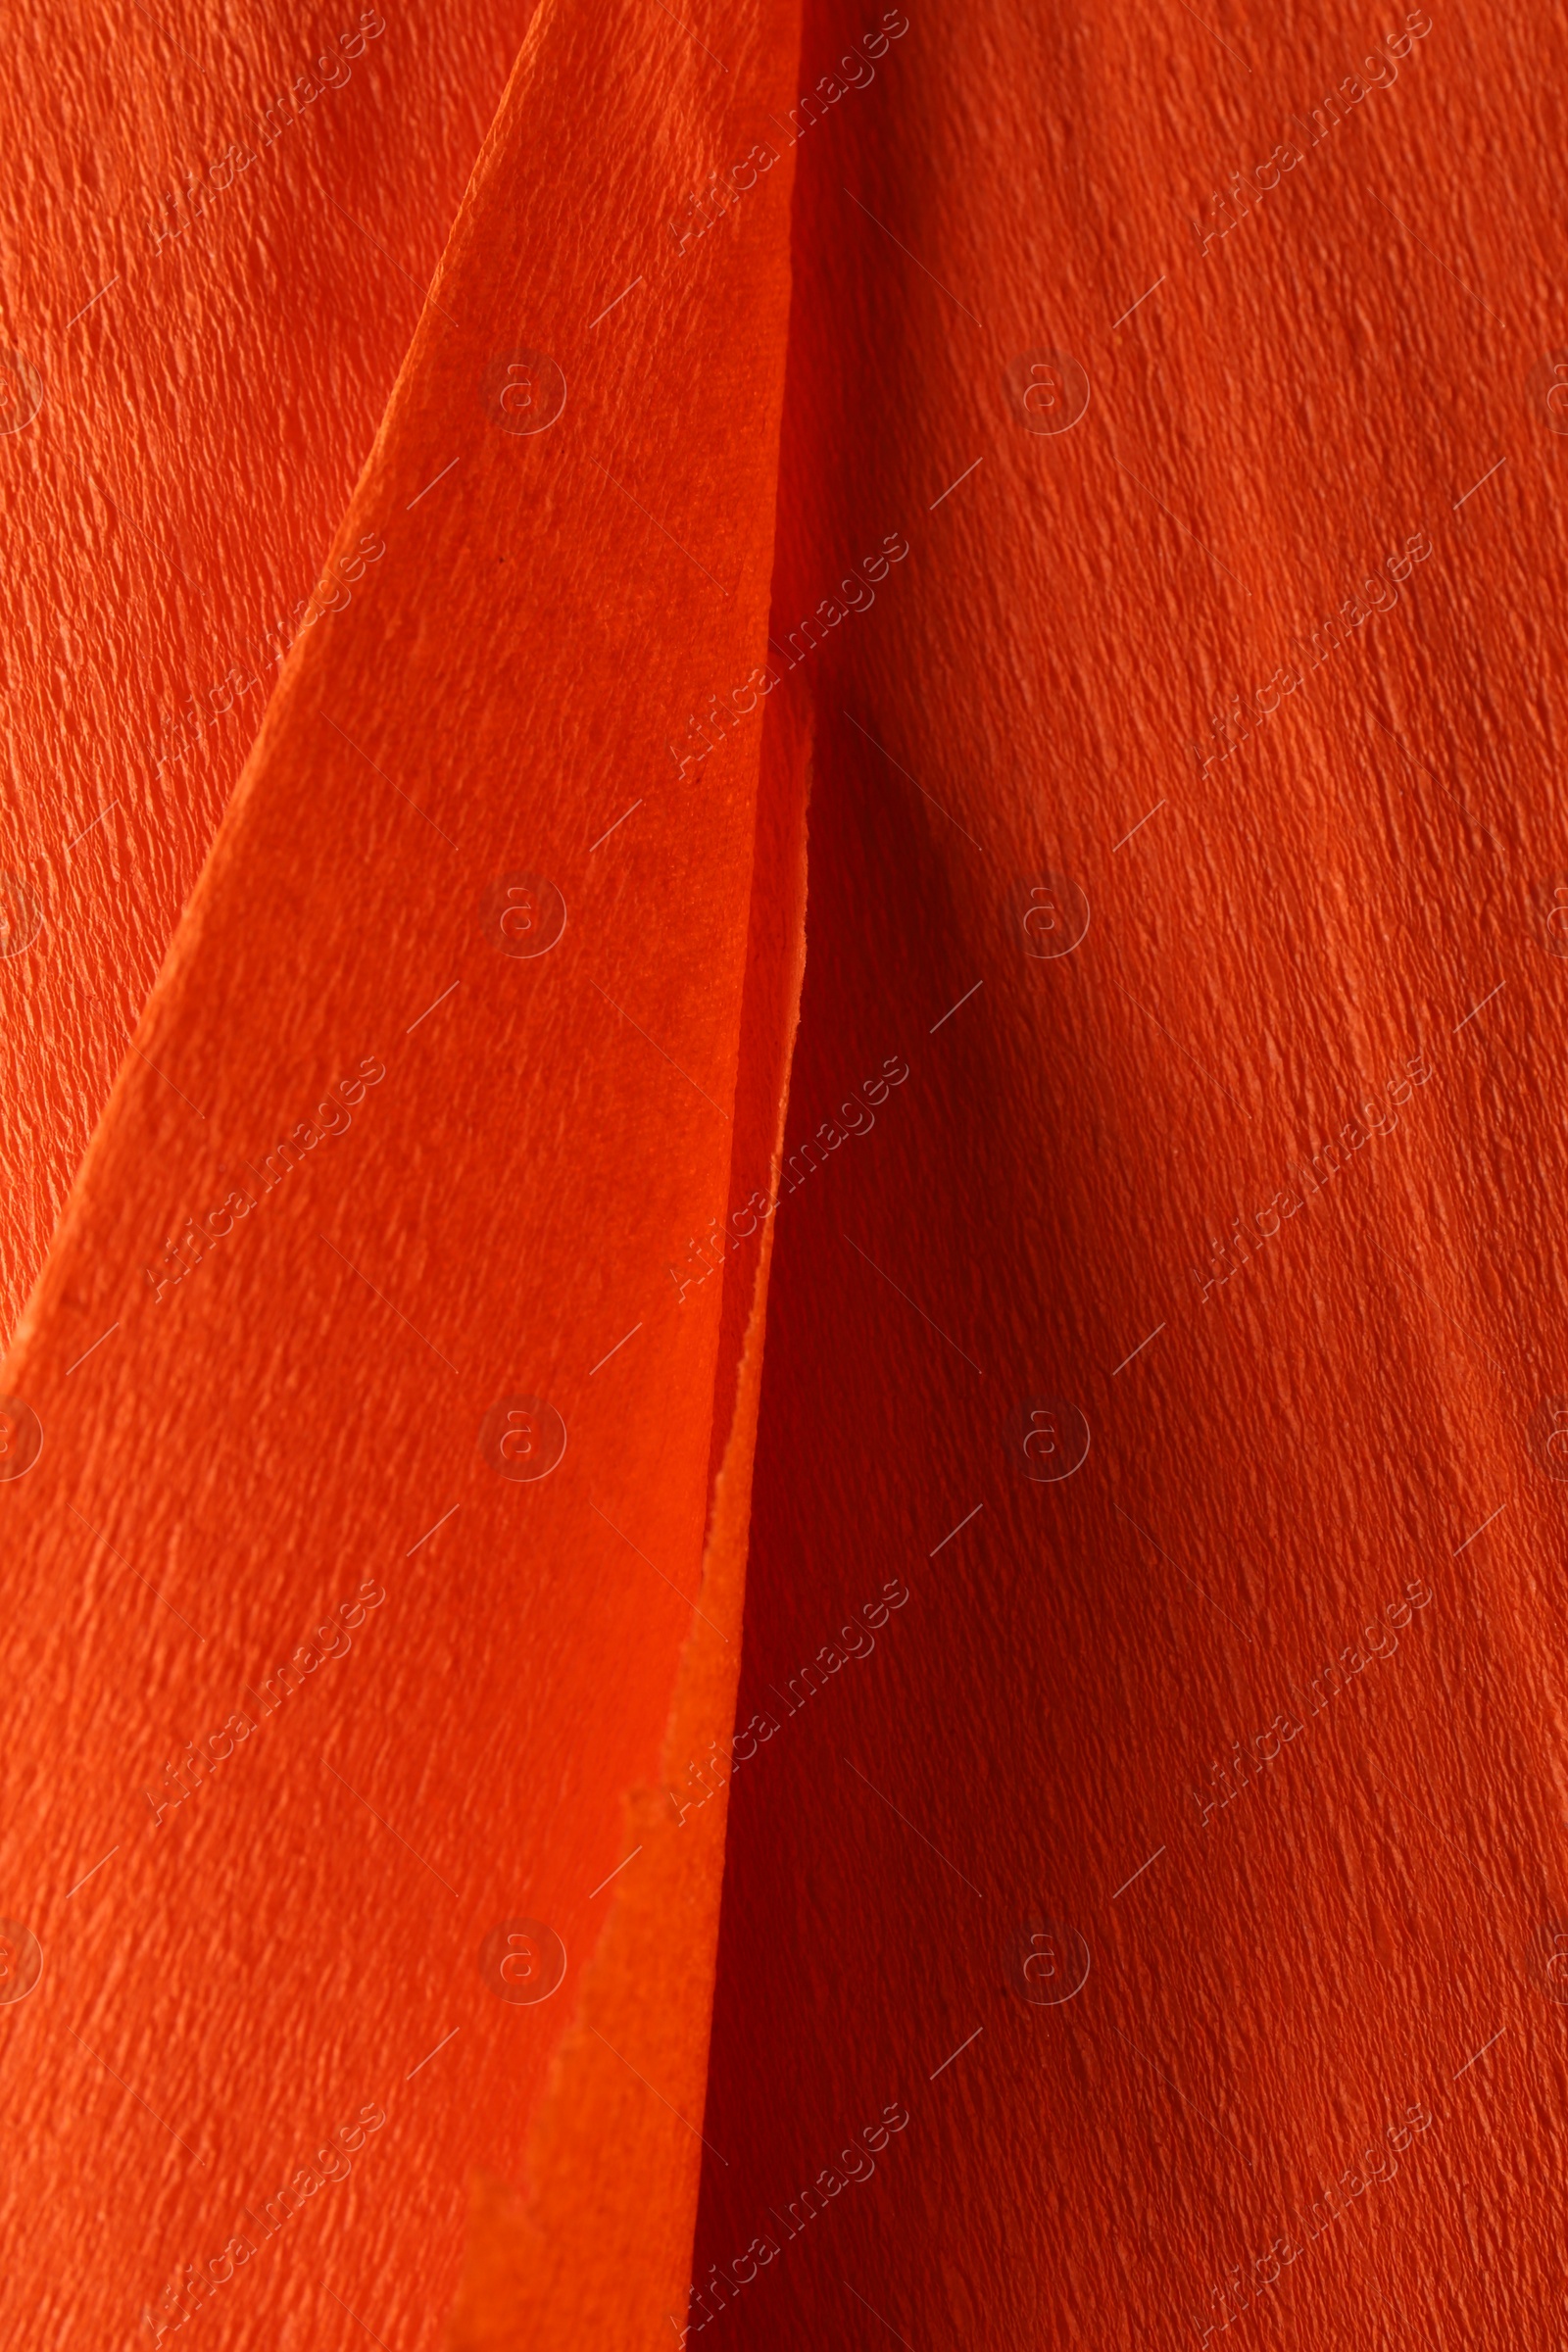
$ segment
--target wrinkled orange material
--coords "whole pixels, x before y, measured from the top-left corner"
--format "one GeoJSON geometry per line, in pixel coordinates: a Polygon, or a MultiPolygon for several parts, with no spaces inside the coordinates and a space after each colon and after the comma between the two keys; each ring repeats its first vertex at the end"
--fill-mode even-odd
{"type": "MultiPolygon", "coordinates": [[[[789,168],[780,162],[727,244],[680,266],[664,228],[665,180],[692,174],[690,82],[710,70],[683,34],[612,55],[595,18],[540,17],[524,44],[350,505],[323,556],[357,590],[295,644],[20,1325],[5,1375],[47,1433],[38,1467],[7,1491],[7,1568],[31,1755],[58,1759],[8,1813],[3,1870],[49,1959],[43,1991],[10,2015],[12,2082],[46,2169],[79,2115],[96,2147],[29,2224],[17,2308],[119,2341],[178,2274],[248,2230],[258,2246],[193,2325],[236,2342],[345,2326],[335,2296],[379,2335],[430,2325],[455,2299],[471,2173],[523,2180],[531,2120],[629,1852],[627,1791],[657,1787],[707,1534],[715,1446],[739,1498],[716,1514],[713,1629],[681,1687],[697,1744],[726,1729],[739,1651],[740,1546],[756,1393],[711,1283],[682,1303],[667,1272],[733,1179],[768,1183],[799,964],[801,825],[771,814],[770,908],[752,923],[760,723],[718,777],[680,778],[664,746],[708,693],[764,657],[788,299],[789,168]],[[538,2007],[496,2001],[475,1962],[490,1928],[542,1917],[565,1943],[565,1984],[538,2007]],[[539,1484],[499,1479],[478,1448],[485,1413],[518,1393],[546,1397],[569,1432],[564,1460],[539,1484]],[[561,423],[527,436],[491,421],[490,371],[519,345],[549,353],[568,387],[561,423]],[[388,2122],[273,2237],[244,2220],[368,2102],[388,2122]],[[488,894],[512,872],[542,875],[565,900],[565,932],[546,956],[506,954],[488,894]],[[246,1695],[368,1577],[387,1598],[271,1712],[246,1695]],[[160,1815],[166,1761],[244,1708],[260,1720],[207,1784],[160,1815]],[[256,1202],[176,1280],[163,1246],[239,1188],[256,1202]],[[586,193],[575,168],[585,106],[622,160],[586,193]],[[330,1125],[268,1190],[274,1145],[330,1125]],[[682,377],[683,354],[723,327],[713,365],[682,377]],[[68,2250],[89,2231],[100,2249],[88,2282],[68,2250]],[[649,298],[600,315],[641,270],[649,298]]],[[[698,2138],[640,2086],[656,2065],[700,2112],[719,1861],[706,1828],[647,1871],[668,1889],[706,1849],[688,1938],[669,1954],[662,2048],[594,2001],[652,2132],[657,2177],[679,2167],[660,2291],[679,2303],[696,2203],[698,2138]]],[[[733,63],[787,101],[794,32],[759,16],[733,63]]],[[[800,729],[776,753],[783,794],[805,790],[800,729]]]]}
{"type": "Polygon", "coordinates": [[[125,21],[74,5],[42,25],[15,20],[0,98],[6,163],[0,212],[7,260],[2,343],[18,348],[44,387],[36,423],[0,441],[7,561],[3,686],[9,750],[3,867],[41,913],[45,951],[21,967],[0,960],[0,1091],[7,1108],[0,1216],[0,1318],[13,1331],[84,1150],[324,564],[529,16],[526,5],[444,7],[435,18],[346,1],[306,30],[280,8],[263,3],[220,24],[133,8],[125,21]],[[420,158],[418,170],[387,170],[397,153],[420,158]]]}
{"type": "Polygon", "coordinates": [[[38,1936],[42,1981],[0,2018],[10,2136],[1,2309],[22,2342],[632,2347],[1092,2342],[1557,2343],[1564,1922],[1558,1709],[1563,1121],[1547,1025],[1560,976],[1555,630],[1564,442],[1548,406],[1560,28],[1476,8],[1277,17],[683,4],[439,17],[62,20],[46,66],[29,32],[4,72],[9,396],[0,483],[10,522],[5,913],[5,1079],[6,1392],[42,1425],[37,1465],[0,1490],[12,1667],[0,1914],[38,1936]],[[172,233],[147,211],[322,55],[351,62],[172,233]],[[548,1479],[498,1477],[480,1431],[516,1396],[546,1399],[567,1440],[548,1479]],[[566,1973],[544,2003],[499,2000],[480,1950],[522,1919],[560,1936],[566,1973]],[[514,877],[565,928],[536,956],[497,916],[514,877]],[[247,1733],[176,1797],[178,1758],[239,1717],[247,1733]],[[538,432],[499,391],[516,355],[529,399],[565,396],[538,432]],[[1050,406],[1079,368],[1088,404],[1063,431],[1050,406]]]}

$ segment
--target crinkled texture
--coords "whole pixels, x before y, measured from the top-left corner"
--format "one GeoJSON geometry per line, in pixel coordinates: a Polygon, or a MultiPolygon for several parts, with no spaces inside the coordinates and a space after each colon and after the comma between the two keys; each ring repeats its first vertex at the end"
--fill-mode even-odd
{"type": "Polygon", "coordinates": [[[679,2304],[690,2249],[718,1888],[719,1819],[680,1831],[661,1790],[675,1732],[701,1754],[733,1714],[764,1242],[707,1279],[671,1280],[731,1183],[768,1187],[800,979],[806,734],[761,702],[721,761],[669,756],[710,694],[764,662],[789,287],[790,166],[775,153],[724,235],[683,254],[666,231],[671,190],[752,141],[757,99],[788,100],[795,20],[770,4],[724,27],[729,74],[661,12],[546,8],[529,30],[325,567],[353,596],[301,630],[125,1059],[6,1364],[6,1459],[41,1425],[37,1464],[0,1490],[15,1677],[0,1909],[42,1942],[43,1982],[14,2013],[13,2128],[33,2163],[9,2175],[8,2308],[33,2343],[168,2334],[183,2267],[254,2243],[197,2324],[219,2341],[303,2344],[354,2320],[383,2338],[434,2331],[458,2293],[472,2177],[523,2181],[544,2086],[574,2016],[601,2029],[662,2225],[639,2212],[632,2308],[679,2304]],[[636,2009],[648,1920],[662,1949],[658,2031],[636,2009]],[[593,1952],[618,1896],[634,1929],[584,1995],[593,1952]],[[583,185],[584,120],[612,160],[583,185]]]}
{"type": "MultiPolygon", "coordinates": [[[[1550,600],[1563,564],[1551,177],[1563,29],[1478,13],[938,12],[543,6],[533,23],[412,29],[410,171],[387,153],[397,21],[175,240],[66,327],[137,394],[146,510],[70,502],[63,362],[13,436],[16,809],[48,809],[43,889],[16,861],[0,980],[19,1000],[5,1271],[18,1295],[75,1178],[6,1370],[0,1470],[40,1423],[38,1462],[0,1494],[14,1666],[0,1912],[42,1938],[42,1981],[13,2009],[7,2311],[30,2342],[170,2338],[183,2265],[245,2249],[189,2324],[214,2343],[621,2347],[1198,2341],[1279,2322],[1317,2344],[1557,2343],[1557,2020],[1568,1967],[1552,1537],[1564,1481],[1559,1109],[1539,1012],[1563,967],[1550,600]],[[204,588],[234,619],[277,594],[284,517],[300,564],[353,589],[301,630],[253,749],[242,709],[165,765],[173,817],[111,764],[110,687],[162,708],[124,634],[151,611],[168,674],[207,691],[173,626],[204,588]],[[112,308],[131,283],[185,284],[202,236],[221,259],[199,321],[250,320],[244,426],[187,390],[200,349],[112,308]],[[282,324],[264,172],[325,172],[330,137],[362,175],[315,213],[286,216],[309,333],[282,324]],[[160,973],[83,1160],[111,1076],[103,1005],[138,1008],[160,973]],[[132,881],[107,942],[86,873],[132,881]]],[[[235,135],[198,76],[247,38],[139,15],[133,37],[191,50],[175,106],[133,86],[96,150],[101,32],[69,23],[85,73],[40,127],[32,52],[11,68],[15,218],[88,216],[111,158],[235,135]]],[[[0,1992],[29,1946],[0,1929],[0,1992]]]]}
{"type": "MultiPolygon", "coordinates": [[[[69,3],[44,19],[11,18],[0,96],[0,239],[6,256],[0,426],[31,423],[0,433],[0,495],[7,547],[0,678],[8,742],[0,874],[0,948],[38,929],[30,954],[0,956],[0,1329],[13,1333],[89,1138],[258,727],[373,435],[529,16],[526,0],[411,12],[349,0],[306,25],[267,0],[220,17],[137,7],[116,14],[69,3]]],[[[357,590],[340,579],[318,602],[344,604],[357,590]]]]}
{"type": "MultiPolygon", "coordinates": [[[[774,635],[893,525],[911,554],[819,654],[807,976],[786,1152],[891,1052],[910,1075],[780,1210],[772,1269],[739,1715],[769,1708],[780,1730],[732,1790],[710,2096],[692,2345],[1155,2343],[1554,2344],[1561,2327],[1555,2121],[1563,2107],[1562,1617],[1552,1588],[1561,1500],[1564,1123],[1545,1027],[1565,967],[1547,926],[1561,855],[1559,667],[1546,612],[1563,573],[1563,440],[1551,416],[1550,177],[1563,28],[1433,6],[1399,59],[1308,122],[1401,13],[1017,15],[980,4],[912,18],[906,57],[801,144],[774,635]],[[852,2187],[845,2153],[894,2101],[909,2116],[852,2187]],[[1067,430],[1072,377],[1029,374],[1054,350],[1087,371],[1089,407],[1067,430]],[[874,1632],[860,1613],[892,1579],[908,1594],[874,1632]],[[1209,195],[1258,164],[1264,181],[1221,211],[1209,195]]],[[[808,0],[802,85],[832,65],[845,20],[808,0]]]]}

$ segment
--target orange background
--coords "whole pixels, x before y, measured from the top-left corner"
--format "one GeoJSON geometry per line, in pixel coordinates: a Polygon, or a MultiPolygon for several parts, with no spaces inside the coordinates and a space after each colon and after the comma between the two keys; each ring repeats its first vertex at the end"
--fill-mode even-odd
{"type": "Polygon", "coordinates": [[[921,14],[793,140],[787,120],[881,13],[544,6],[531,21],[400,20],[160,253],[146,210],[341,33],[338,21],[67,20],[6,69],[6,338],[42,375],[43,407],[0,446],[9,514],[7,900],[43,923],[0,971],[7,1015],[6,1389],[43,1424],[37,1468],[0,1490],[14,1668],[0,1909],[43,1943],[41,1986],[0,2018],[9,2115],[7,2309],[28,2341],[152,2342],[139,2315],[367,2103],[387,2122],[187,2327],[215,2345],[637,2343],[1182,2341],[1234,2326],[1335,2344],[1558,2340],[1552,2132],[1565,2090],[1551,1939],[1562,1910],[1554,1563],[1562,1115],[1551,1054],[1559,441],[1543,388],[1557,342],[1559,26],[1464,12],[921,14]],[[198,1792],[157,1822],[142,1792],[367,1578],[387,1599],[198,1792]],[[367,539],[386,552],[179,760],[149,756],[163,719],[367,539]],[[142,1272],[366,1056],[386,1077],[161,1298],[142,1272]],[[547,1397],[570,1435],[547,1483],[499,1480],[477,1447],[484,1413],[514,1393],[547,1397]],[[528,1916],[564,1939],[565,1984],[540,2007],[497,2003],[476,1967],[486,1933],[528,1916]],[[498,953],[485,894],[518,870],[555,884],[568,922],[548,956],[498,953]],[[486,386],[519,346],[559,365],[567,405],[545,433],[498,431],[486,386]],[[1026,430],[1018,362],[1070,355],[1091,392],[1070,431],[1026,430]],[[1069,1480],[1026,1476],[1024,1411],[1069,1401],[1091,1440],[1069,1480]],[[892,1581],[909,1596],[794,1715],[781,1693],[892,1581]],[[684,251],[665,223],[762,139],[776,162],[684,251]],[[759,1714],[778,1729],[686,1819],[662,1792],[759,1714]],[[1061,2003],[1023,1999],[1019,1939],[1047,1922],[1089,1977],[1061,2003]],[[791,633],[893,536],[909,551],[791,667],[791,633]],[[1042,957],[1021,914],[1045,874],[1087,897],[1083,939],[1042,957]],[[1211,195],[1290,142],[1295,163],[1217,218],[1211,195]],[[840,1106],[889,1060],[908,1065],[860,1134],[840,1106]],[[907,2118],[850,2184],[842,2152],[892,2105],[907,2118]],[[1377,1660],[1363,1629],[1412,1585],[1423,1598],[1377,1660]],[[825,2209],[790,2238],[779,2217],[813,2180],[825,2209]]]}

